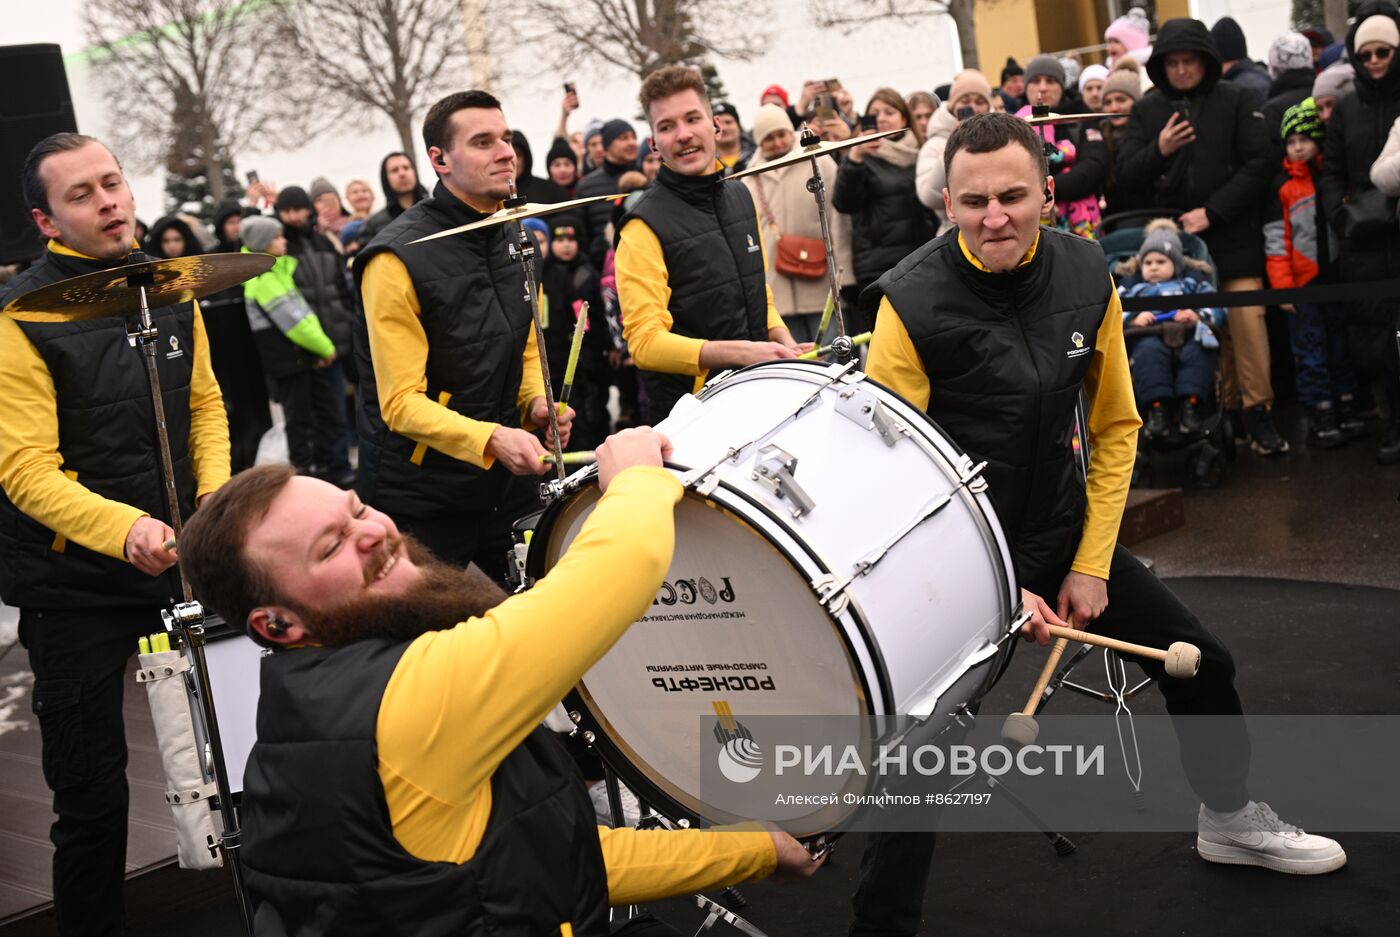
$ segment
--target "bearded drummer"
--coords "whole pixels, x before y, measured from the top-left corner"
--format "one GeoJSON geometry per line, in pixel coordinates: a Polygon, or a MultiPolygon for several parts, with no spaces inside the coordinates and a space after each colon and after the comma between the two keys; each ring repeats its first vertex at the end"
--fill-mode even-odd
{"type": "Polygon", "coordinates": [[[651,73],[642,84],[639,99],[652,131],[652,147],[663,159],[655,181],[619,220],[615,266],[625,341],[640,372],[648,422],[664,420],[680,397],[699,388],[710,371],[793,357],[811,346],[796,344],[780,317],[766,279],[765,262],[756,206],[747,187],[724,185],[725,167],[716,157],[718,128],[699,71],[675,65],[651,73]]]}
{"type": "MultiPolygon", "coordinates": [[[[505,223],[415,245],[410,241],[487,217],[511,195],[515,153],[499,100],[481,90],[450,94],[429,108],[422,127],[426,154],[439,179],[431,197],[404,211],[360,252],[354,265],[363,302],[356,343],[360,394],[358,493],[445,559],[462,566],[474,561],[497,581],[504,580],[511,523],[538,506],[526,478],[546,472],[546,451],[537,433],[547,427],[549,417],[522,265],[509,256],[519,228],[505,223]]],[[[574,410],[569,407],[557,416],[563,445],[567,443],[574,410]]]]}
{"type": "Polygon", "coordinates": [[[607,935],[609,907],[715,888],[780,872],[809,876],[821,863],[783,832],[601,829],[582,779],[554,734],[539,725],[544,716],[650,605],[671,563],[681,483],[661,466],[670,443],[649,428],[613,436],[596,451],[602,498],[561,561],[529,591],[507,599],[480,571],[446,566],[359,497],[281,466],[259,466],[234,477],[190,522],[180,540],[181,564],[200,600],[274,651],[263,660],[257,730],[245,775],[243,860],[258,933],[286,935],[467,933],[607,935]]]}
{"type": "MultiPolygon", "coordinates": [[[[942,197],[953,227],[906,258],[862,295],[864,309],[878,313],[868,361],[868,374],[927,412],[977,462],[985,461],[988,489],[1011,549],[1026,611],[1032,614],[1024,632],[1047,644],[1047,623],[1062,625],[1070,615],[1079,627],[1141,644],[1193,643],[1203,652],[1199,672],[1193,680],[1165,679],[1162,663],[1137,660],[1162,692],[1171,715],[1227,715],[1233,741],[1224,758],[1184,723],[1177,723],[1184,770],[1200,799],[1198,850],[1204,859],[1305,874],[1330,871],[1345,864],[1344,851],[1331,839],[1300,833],[1248,795],[1249,746],[1229,652],[1152,573],[1116,541],[1127,495],[1139,427],[1122,330],[1121,307],[1098,244],[1040,225],[1041,208],[1053,201],[1054,179],[1049,175],[1040,138],[1025,120],[991,113],[967,120],[950,137],[943,157],[948,181],[942,197]],[[1087,428],[1090,451],[1086,484],[1079,480],[1071,444],[1080,392],[1088,398],[1087,428]]],[[[892,923],[895,918],[917,922],[933,846],[932,835],[901,834],[871,839],[884,878],[864,881],[853,934],[914,932],[892,923]]]]}

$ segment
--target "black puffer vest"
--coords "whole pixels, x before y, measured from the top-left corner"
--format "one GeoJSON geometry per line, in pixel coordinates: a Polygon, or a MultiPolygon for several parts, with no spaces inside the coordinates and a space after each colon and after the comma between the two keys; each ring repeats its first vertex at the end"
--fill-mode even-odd
{"type": "MultiPolygon", "coordinates": [[[[675,334],[709,340],[768,340],[766,279],[755,207],[748,189],[739,183],[725,183],[723,175],[683,176],[662,165],[654,185],[648,188],[616,226],[619,234],[631,219],[640,219],[657,236],[663,251],[671,294],[669,305],[675,334]]],[[[692,376],[640,371],[653,421],[666,417],[677,400],[695,386],[692,376]]]]}
{"type": "MultiPolygon", "coordinates": [[[[420,244],[410,244],[418,238],[486,217],[459,200],[439,183],[432,198],[412,206],[387,226],[355,260],[357,287],[370,258],[383,251],[392,251],[408,268],[421,309],[421,323],[428,341],[426,396],[467,418],[519,427],[517,396],[522,380],[522,358],[532,325],[521,264],[511,260],[508,251],[518,235],[517,224],[498,225],[420,244]]],[[[357,309],[355,344],[359,376],[360,402],[358,433],[361,447],[357,489],[362,499],[392,516],[422,517],[487,511],[497,507],[510,475],[500,462],[487,471],[438,452],[390,430],[382,419],[363,308],[357,309]]]]}
{"type": "Polygon", "coordinates": [[[567,921],[579,937],[607,934],[607,882],[593,809],[579,773],[549,730],[538,728],[504,759],[491,778],[491,810],[483,838],[472,858],[463,864],[420,860],[406,852],[394,837],[378,769],[376,729],[382,694],[408,644],[366,640],[341,650],[310,648],[276,652],[263,660],[256,743],[248,760],[243,806],[245,866],[258,934],[297,937],[372,935],[376,937],[483,937],[487,935],[558,935],[567,921]]]}
{"type": "Polygon", "coordinates": [[[1084,378],[1092,362],[1097,332],[1110,302],[1111,284],[1099,244],[1043,227],[1033,261],[1005,274],[986,273],[970,263],[959,246],[956,226],[906,258],[863,294],[861,304],[873,314],[882,296],[887,296],[908,332],[931,382],[928,414],[977,462],[985,461],[989,491],[1023,584],[1070,561],[1076,548],[1084,517],[1085,496],[1072,449],[1074,411],[1084,378]]]}
{"type": "MultiPolygon", "coordinates": [[[[55,388],[61,470],[95,494],[135,507],[167,523],[171,522],[166,504],[153,414],[143,350],[128,345],[125,318],[111,317],[73,323],[17,323],[44,360],[55,388]]],[[[20,512],[5,493],[0,492],[0,595],[6,604],[23,608],[88,608],[168,605],[183,598],[175,570],[153,578],[125,562],[81,547],[20,512]]],[[[186,303],[152,311],[159,337],[156,358],[181,513],[187,519],[194,510],[196,482],[189,454],[190,388],[194,350],[194,306],[186,303]]],[[[41,286],[121,265],[49,251],[37,264],[8,283],[0,294],[0,307],[41,286]]]]}

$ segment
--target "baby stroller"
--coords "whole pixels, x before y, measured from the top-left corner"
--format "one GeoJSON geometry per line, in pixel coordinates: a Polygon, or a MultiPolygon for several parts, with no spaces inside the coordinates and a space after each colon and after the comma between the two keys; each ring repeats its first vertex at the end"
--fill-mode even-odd
{"type": "MultiPolygon", "coordinates": [[[[1184,470],[1194,484],[1212,488],[1221,485],[1228,463],[1235,460],[1236,446],[1230,421],[1223,416],[1221,375],[1217,368],[1214,384],[1214,399],[1200,430],[1194,433],[1172,432],[1151,439],[1141,431],[1132,481],[1134,486],[1155,484],[1160,462],[1169,454],[1184,454],[1184,470]]],[[[1130,260],[1134,262],[1145,237],[1145,225],[1152,219],[1177,214],[1169,210],[1155,209],[1114,215],[1104,219],[1098,236],[1114,281],[1121,280],[1120,267],[1130,260]]],[[[1218,285],[1215,267],[1203,239],[1181,231],[1180,236],[1183,252],[1188,259],[1198,261],[1209,269],[1195,269],[1195,275],[1205,277],[1213,287],[1218,285]]],[[[1124,328],[1127,341],[1147,335],[1160,335],[1180,326],[1175,323],[1166,322],[1150,326],[1124,328]]]]}

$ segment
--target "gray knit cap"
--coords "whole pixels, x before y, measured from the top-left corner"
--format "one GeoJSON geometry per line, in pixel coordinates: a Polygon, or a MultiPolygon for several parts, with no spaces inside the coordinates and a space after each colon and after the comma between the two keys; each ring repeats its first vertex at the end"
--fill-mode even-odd
{"type": "Polygon", "coordinates": [[[1037,76],[1045,75],[1060,84],[1062,88],[1067,85],[1066,74],[1063,64],[1054,55],[1042,54],[1031,59],[1025,68],[1024,80],[1027,86],[1037,76]]]}
{"type": "Polygon", "coordinates": [[[1171,261],[1173,265],[1173,277],[1181,276],[1184,268],[1184,253],[1180,237],[1174,230],[1160,228],[1150,232],[1145,238],[1137,254],[1140,263],[1150,253],[1160,253],[1166,255],[1171,261]]]}
{"type": "Polygon", "coordinates": [[[253,215],[242,219],[239,231],[242,242],[250,251],[259,252],[265,251],[270,244],[283,232],[283,226],[280,221],[273,217],[265,215],[253,215]]]}

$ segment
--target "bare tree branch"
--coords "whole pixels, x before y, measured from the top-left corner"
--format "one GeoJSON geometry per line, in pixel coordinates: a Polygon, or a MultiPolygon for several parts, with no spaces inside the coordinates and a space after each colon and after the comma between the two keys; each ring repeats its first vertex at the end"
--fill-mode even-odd
{"type": "Polygon", "coordinates": [[[404,152],[416,153],[412,119],[457,82],[467,63],[460,0],[272,0],[276,27],[291,45],[296,84],[310,93],[301,105],[338,118],[363,119],[367,112],[384,116],[398,132],[404,152]]]}
{"type": "Polygon", "coordinates": [[[87,0],[82,13],[86,34],[95,47],[92,59],[97,78],[113,104],[108,131],[124,159],[139,167],[152,167],[163,162],[169,170],[187,175],[191,166],[204,168],[214,199],[223,196],[223,169],[231,163],[230,149],[267,144],[279,127],[282,114],[271,88],[276,72],[272,50],[257,37],[260,4],[243,0],[87,0]]]}
{"type": "Polygon", "coordinates": [[[751,60],[767,48],[767,35],[754,27],[769,18],[766,0],[537,0],[532,8],[529,38],[541,40],[551,47],[564,70],[604,67],[620,70],[641,78],[660,67],[716,59],[751,60]]]}

